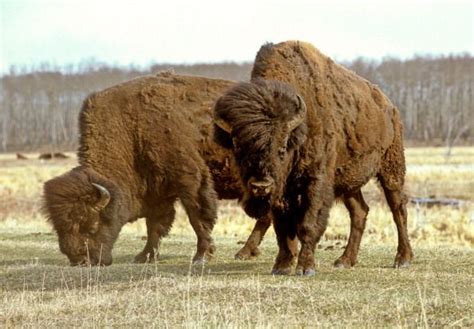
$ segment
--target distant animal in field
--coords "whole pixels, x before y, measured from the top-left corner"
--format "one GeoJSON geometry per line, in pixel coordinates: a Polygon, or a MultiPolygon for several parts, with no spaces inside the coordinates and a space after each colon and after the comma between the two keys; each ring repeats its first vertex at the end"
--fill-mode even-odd
{"type": "MultiPolygon", "coordinates": [[[[217,216],[217,199],[237,199],[243,196],[237,169],[231,165],[231,153],[214,143],[212,139],[212,106],[218,96],[235,84],[229,81],[167,74],[143,77],[126,82],[93,94],[84,101],[79,120],[80,136],[78,155],[79,166],[64,174],[44,183],[44,210],[58,236],[60,249],[69,259],[71,265],[108,265],[112,263],[112,249],[122,227],[127,223],[142,217],[146,217],[147,239],[145,247],[135,258],[135,262],[144,262],[158,258],[159,241],[168,234],[175,217],[175,201],[180,199],[197,236],[197,250],[193,259],[197,263],[203,262],[212,256],[215,248],[210,234],[217,216]]],[[[271,222],[269,216],[258,221],[247,243],[237,254],[245,258],[258,253],[257,247],[271,222]]]]}
{"type": "Polygon", "coordinates": [[[53,157],[53,153],[41,153],[38,157],[39,160],[51,160],[53,157]]]}
{"type": "Polygon", "coordinates": [[[296,259],[296,249],[288,243],[298,238],[301,246],[297,259],[296,275],[315,275],[315,248],[326,228],[330,209],[336,197],[342,198],[351,216],[351,230],[349,240],[344,252],[334,265],[338,267],[352,267],[355,263],[369,208],[364,200],[361,189],[373,176],[379,179],[398,230],[398,247],[394,267],[409,266],[413,256],[407,232],[407,198],[403,192],[405,169],[401,121],[399,111],[376,86],[334,62],[308,43],[290,41],[275,45],[271,44],[264,45],[257,54],[250,83],[240,83],[219,98],[214,109],[215,139],[219,144],[232,150],[244,186],[243,207],[248,216],[259,217],[272,213],[279,249],[272,272],[276,274],[289,274],[296,259]]]}
{"type": "Polygon", "coordinates": [[[53,152],[55,153],[49,152],[51,153],[41,153],[38,158],[38,159],[43,160],[60,159],[65,159],[69,158],[68,156],[63,153],[59,152],[53,152]]]}
{"type": "Polygon", "coordinates": [[[54,153],[53,154],[53,158],[56,159],[67,159],[70,157],[65,154],[60,152],[56,152],[54,153]]]}
{"type": "Polygon", "coordinates": [[[25,154],[20,153],[16,153],[16,158],[19,160],[26,160],[29,158],[24,155],[25,154]]]}

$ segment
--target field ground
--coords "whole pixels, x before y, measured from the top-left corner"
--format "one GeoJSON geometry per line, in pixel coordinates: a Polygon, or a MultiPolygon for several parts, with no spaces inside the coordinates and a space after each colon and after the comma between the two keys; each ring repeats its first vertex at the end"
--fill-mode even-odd
{"type": "Polygon", "coordinates": [[[313,278],[287,277],[274,277],[269,274],[276,249],[271,239],[265,240],[260,258],[244,262],[231,260],[237,246],[235,238],[217,237],[218,252],[215,260],[205,267],[190,268],[190,259],[194,249],[194,236],[173,235],[163,243],[162,259],[155,264],[141,265],[129,264],[132,257],[144,244],[135,234],[124,234],[117,244],[115,264],[106,268],[71,268],[66,266],[63,257],[56,252],[56,240],[52,234],[25,233],[2,234],[0,249],[2,255],[0,275],[1,294],[0,321],[8,326],[19,325],[45,327],[83,326],[92,327],[137,325],[142,326],[172,327],[181,326],[189,327],[218,326],[258,327],[371,326],[445,326],[468,327],[474,325],[473,311],[474,253],[472,249],[457,247],[416,247],[417,260],[411,269],[396,270],[390,267],[396,249],[392,246],[376,246],[364,245],[360,257],[360,264],[352,270],[334,270],[331,265],[341,252],[339,248],[318,251],[317,276],[313,278]]]}
{"type": "Polygon", "coordinates": [[[75,166],[75,158],[40,163],[35,154],[27,154],[30,160],[16,160],[13,154],[0,155],[0,326],[55,327],[71,326],[84,327],[122,326],[191,327],[304,327],[325,326],[390,327],[439,326],[474,327],[474,147],[454,148],[450,159],[445,158],[443,148],[407,148],[407,191],[410,196],[458,199],[462,201],[457,207],[448,206],[428,208],[422,205],[409,204],[409,231],[416,258],[410,269],[395,270],[391,268],[396,251],[396,230],[376,183],[372,181],[363,192],[371,209],[357,265],[352,270],[334,270],[331,263],[341,254],[348,233],[349,221],[344,207],[338,204],[333,208],[328,229],[317,251],[317,276],[310,278],[269,276],[276,249],[274,234],[269,232],[261,247],[262,255],[248,261],[234,261],[233,256],[254,225],[234,202],[222,202],[214,235],[218,249],[215,259],[203,267],[190,267],[190,259],[194,251],[195,238],[181,208],[170,236],[163,241],[160,260],[154,264],[138,265],[130,263],[133,257],[144,245],[145,230],[143,221],[126,225],[114,249],[114,264],[106,268],[72,268],[67,265],[67,259],[59,253],[56,237],[39,211],[42,182],[75,166]]]}

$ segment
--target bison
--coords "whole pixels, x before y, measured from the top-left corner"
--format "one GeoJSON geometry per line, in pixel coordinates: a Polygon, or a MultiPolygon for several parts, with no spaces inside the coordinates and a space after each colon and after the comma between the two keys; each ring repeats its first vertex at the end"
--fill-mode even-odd
{"type": "MultiPolygon", "coordinates": [[[[161,238],[169,232],[175,216],[175,201],[180,198],[198,239],[194,262],[201,262],[211,255],[214,249],[210,234],[216,218],[216,196],[222,199],[240,198],[243,193],[239,183],[238,170],[231,166],[231,153],[212,142],[212,117],[211,108],[216,98],[235,83],[228,81],[175,75],[164,73],[157,76],[142,77],[93,94],[84,101],[79,118],[80,137],[78,155],[79,166],[60,176],[52,179],[44,184],[44,210],[58,236],[60,249],[69,259],[71,265],[108,265],[112,263],[112,249],[122,227],[127,223],[142,217],[146,217],[147,239],[145,247],[135,258],[136,263],[154,259],[161,238]]],[[[268,216],[258,221],[247,243],[236,256],[243,258],[258,253],[257,247],[271,222],[268,216]]]]}
{"type": "Polygon", "coordinates": [[[336,267],[352,267],[355,263],[369,208],[364,200],[361,189],[372,177],[377,177],[381,184],[398,230],[398,249],[394,263],[396,267],[408,266],[413,257],[407,233],[406,197],[403,191],[405,168],[402,129],[399,112],[378,87],[334,62],[308,43],[290,41],[274,45],[266,43],[257,54],[250,83],[240,83],[219,98],[214,107],[215,132],[214,137],[217,143],[232,150],[244,186],[243,207],[248,216],[259,217],[272,213],[279,250],[272,270],[272,274],[289,274],[295,259],[295,248],[288,243],[298,238],[301,246],[297,259],[296,275],[315,275],[315,247],[326,228],[330,208],[336,198],[342,198],[351,218],[351,230],[348,243],[343,254],[335,263],[336,267]]]}

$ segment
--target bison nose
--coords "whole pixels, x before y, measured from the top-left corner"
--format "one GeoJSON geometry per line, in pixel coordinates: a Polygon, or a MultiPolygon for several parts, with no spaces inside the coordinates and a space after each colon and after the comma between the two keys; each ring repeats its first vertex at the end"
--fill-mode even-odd
{"type": "Polygon", "coordinates": [[[250,181],[250,185],[251,189],[253,195],[259,197],[266,196],[271,193],[273,185],[274,182],[272,178],[265,178],[264,180],[258,181],[250,181]]]}
{"type": "Polygon", "coordinates": [[[101,266],[110,266],[112,263],[112,259],[110,256],[109,258],[105,258],[101,259],[100,263],[98,264],[101,266]]]}

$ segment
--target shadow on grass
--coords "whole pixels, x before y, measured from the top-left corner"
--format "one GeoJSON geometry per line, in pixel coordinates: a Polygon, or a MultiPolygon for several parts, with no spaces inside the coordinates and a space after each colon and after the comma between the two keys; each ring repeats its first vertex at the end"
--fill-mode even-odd
{"type": "Polygon", "coordinates": [[[20,258],[4,260],[0,260],[0,267],[14,267],[35,266],[64,266],[69,264],[66,258],[62,259],[56,258],[49,258],[31,257],[29,258],[20,258]]]}
{"type": "MultiPolygon", "coordinates": [[[[270,273],[276,253],[276,248],[270,244],[264,249],[259,257],[244,261],[237,261],[232,258],[236,250],[234,243],[219,243],[216,256],[209,264],[191,266],[191,259],[195,249],[194,240],[177,241],[169,240],[162,246],[159,259],[155,263],[133,264],[134,256],[141,250],[142,241],[137,239],[123,239],[114,250],[114,263],[108,267],[70,267],[66,257],[59,252],[54,236],[33,235],[26,238],[18,236],[3,240],[5,244],[0,244],[0,290],[9,291],[53,291],[59,289],[81,289],[99,286],[104,289],[112,289],[156,278],[173,278],[179,280],[190,275],[198,276],[242,278],[252,276],[271,277],[270,273]]],[[[364,246],[359,256],[359,263],[352,269],[335,270],[331,264],[340,256],[341,250],[318,250],[316,254],[317,274],[312,280],[325,281],[350,281],[357,277],[363,280],[372,280],[374,276],[387,279],[407,276],[412,272],[422,273],[435,270],[440,273],[472,272],[472,259],[473,251],[469,249],[435,249],[427,248],[415,250],[416,257],[410,269],[393,269],[394,247],[380,246],[364,246]]],[[[281,280],[290,280],[295,276],[291,275],[281,280]]]]}
{"type": "Polygon", "coordinates": [[[133,264],[133,254],[121,255],[116,256],[112,265],[107,267],[70,267],[65,257],[58,253],[56,257],[49,257],[17,258],[0,261],[0,289],[11,291],[53,291],[57,289],[81,289],[100,285],[102,288],[119,284],[129,284],[151,279],[157,277],[183,278],[190,275],[195,276],[245,276],[259,274],[269,274],[272,263],[259,261],[257,259],[245,261],[233,261],[213,260],[209,263],[204,265],[191,265],[190,257],[175,253],[168,253],[160,256],[157,261],[144,264],[133,264]]]}

